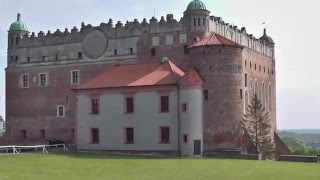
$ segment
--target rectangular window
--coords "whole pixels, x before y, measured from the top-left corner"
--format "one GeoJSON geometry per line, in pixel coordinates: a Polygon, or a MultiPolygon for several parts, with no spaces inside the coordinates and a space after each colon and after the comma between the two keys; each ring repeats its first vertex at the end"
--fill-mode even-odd
{"type": "Polygon", "coordinates": [[[65,110],[64,106],[57,106],[57,117],[65,117],[65,110]]]}
{"type": "Polygon", "coordinates": [[[151,50],[151,56],[156,56],[156,50],[157,49],[153,48],[151,50]]]}
{"type": "Polygon", "coordinates": [[[125,137],[126,135],[125,143],[128,144],[133,144],[134,142],[134,128],[125,128],[125,137]]]}
{"type": "Polygon", "coordinates": [[[202,19],[198,18],[198,26],[201,26],[201,20],[202,19]]]}
{"type": "Polygon", "coordinates": [[[248,77],[246,73],[245,74],[245,87],[248,87],[248,83],[247,85],[248,81],[248,77]]]}
{"type": "Polygon", "coordinates": [[[206,20],[207,19],[203,18],[203,26],[206,26],[206,20]]]}
{"type": "Polygon", "coordinates": [[[187,112],[188,108],[187,103],[183,103],[182,106],[182,110],[183,112],[187,112]]]}
{"type": "Polygon", "coordinates": [[[189,54],[189,52],[188,45],[185,45],[184,48],[184,54],[189,54]]]}
{"type": "Polygon", "coordinates": [[[40,137],[41,139],[45,139],[45,130],[41,129],[40,130],[40,137]]]}
{"type": "Polygon", "coordinates": [[[252,63],[250,61],[250,70],[252,67],[252,63]]]}
{"type": "Polygon", "coordinates": [[[168,127],[160,127],[160,143],[167,144],[171,143],[170,142],[170,128],[168,127]]]}
{"type": "Polygon", "coordinates": [[[94,144],[99,144],[99,129],[97,128],[92,128],[91,131],[91,143],[94,144]]]}
{"type": "Polygon", "coordinates": [[[134,99],[131,97],[127,98],[126,99],[126,113],[134,113],[134,99]]]}
{"type": "Polygon", "coordinates": [[[29,57],[27,57],[27,62],[29,63],[31,58],[29,57]]]}
{"type": "Polygon", "coordinates": [[[80,82],[80,74],[79,70],[72,70],[71,73],[71,84],[74,85],[81,83],[80,82]]]}
{"type": "Polygon", "coordinates": [[[29,79],[27,74],[23,75],[20,77],[22,78],[21,81],[22,84],[21,84],[23,88],[28,88],[29,86],[29,79]]]}
{"type": "Polygon", "coordinates": [[[161,103],[161,107],[160,111],[163,112],[169,112],[169,96],[161,96],[160,99],[161,103]]]}
{"type": "Polygon", "coordinates": [[[183,143],[188,143],[188,134],[184,134],[183,137],[183,143]]]}
{"type": "Polygon", "coordinates": [[[133,54],[133,48],[130,48],[130,54],[133,54]]]}
{"type": "Polygon", "coordinates": [[[27,137],[26,130],[21,130],[21,135],[22,139],[27,139],[27,137]]]}
{"type": "Polygon", "coordinates": [[[39,76],[40,81],[39,82],[39,86],[42,87],[46,87],[48,85],[48,81],[47,74],[45,73],[40,73],[39,76]]]}
{"type": "Polygon", "coordinates": [[[204,90],[203,94],[204,98],[204,100],[208,100],[209,98],[208,90],[204,90]]]}
{"type": "Polygon", "coordinates": [[[247,61],[245,61],[245,67],[247,67],[247,61]]]}
{"type": "Polygon", "coordinates": [[[240,99],[244,98],[243,97],[243,92],[241,88],[240,90],[240,99]]]}
{"type": "Polygon", "coordinates": [[[194,18],[194,26],[196,26],[196,18],[194,18]]]}
{"type": "Polygon", "coordinates": [[[99,114],[99,99],[92,99],[92,114],[99,114]]]}
{"type": "Polygon", "coordinates": [[[83,55],[82,56],[82,52],[78,52],[78,59],[82,59],[83,55]]]}
{"type": "Polygon", "coordinates": [[[117,49],[114,49],[114,56],[117,56],[117,49]]]}

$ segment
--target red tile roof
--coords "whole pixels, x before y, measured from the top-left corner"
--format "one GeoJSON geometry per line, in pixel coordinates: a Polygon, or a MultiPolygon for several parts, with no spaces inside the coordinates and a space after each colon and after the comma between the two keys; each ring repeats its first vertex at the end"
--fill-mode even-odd
{"type": "Polygon", "coordinates": [[[197,73],[195,69],[191,68],[189,68],[186,73],[180,81],[179,84],[182,85],[203,85],[204,83],[202,79],[198,73],[197,73]]]}
{"type": "Polygon", "coordinates": [[[188,47],[191,48],[195,47],[210,46],[216,46],[220,45],[229,46],[241,46],[236,43],[220,35],[213,33],[212,34],[199,41],[194,44],[188,47]]]}
{"type": "Polygon", "coordinates": [[[170,61],[165,62],[154,62],[134,64],[124,64],[117,66],[108,67],[105,71],[81,85],[80,85],[75,89],[97,89],[104,88],[127,87],[145,86],[158,85],[166,85],[177,84],[179,80],[186,74],[182,71],[174,64],[170,61]]]}

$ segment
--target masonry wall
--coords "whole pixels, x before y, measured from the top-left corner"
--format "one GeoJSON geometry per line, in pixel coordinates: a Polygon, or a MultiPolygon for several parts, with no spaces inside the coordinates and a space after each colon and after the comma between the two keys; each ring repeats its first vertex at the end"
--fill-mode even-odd
{"type": "Polygon", "coordinates": [[[46,139],[56,139],[68,142],[73,142],[74,130],[75,129],[74,124],[75,116],[74,112],[75,102],[75,95],[70,89],[75,87],[75,85],[71,85],[71,70],[79,70],[80,74],[80,83],[84,82],[88,79],[93,77],[106,68],[109,65],[105,63],[86,64],[82,63],[70,65],[58,65],[34,67],[30,68],[29,67],[16,69],[6,69],[6,104],[7,130],[5,136],[1,139],[3,141],[27,144],[34,144],[34,142],[46,142],[46,139]],[[39,87],[39,73],[47,73],[49,82],[47,87],[39,87]],[[29,88],[21,88],[21,77],[24,73],[29,75],[29,88]],[[65,106],[65,117],[57,117],[57,105],[61,105],[65,106]],[[40,131],[42,128],[45,132],[45,138],[41,138],[40,131]],[[25,139],[22,134],[21,130],[26,130],[27,139],[25,139]]]}
{"type": "Polygon", "coordinates": [[[242,49],[237,47],[215,47],[192,48],[190,52],[192,57],[189,61],[192,66],[196,68],[199,73],[205,81],[204,90],[208,90],[208,99],[204,101],[204,151],[208,151],[216,149],[221,149],[240,148],[242,141],[242,135],[243,133],[240,122],[242,117],[242,100],[240,96],[240,90],[242,87],[242,70],[241,66],[242,62],[242,49]]]}
{"type": "Polygon", "coordinates": [[[84,149],[107,150],[134,151],[178,151],[178,99],[177,90],[173,87],[166,88],[136,89],[137,90],[128,89],[108,90],[88,93],[84,92],[79,92],[77,99],[77,149],[84,149]],[[170,143],[166,144],[160,144],[160,127],[170,127],[170,143]],[[169,113],[160,113],[160,95],[169,95],[169,113]],[[134,127],[134,144],[125,144],[125,135],[124,131],[126,127],[134,127]],[[130,114],[125,113],[125,99],[127,96],[134,97],[134,113],[130,114]],[[97,115],[91,115],[91,97],[99,98],[100,104],[99,108],[101,112],[97,115]],[[100,144],[91,144],[90,128],[99,128],[100,144]]]}

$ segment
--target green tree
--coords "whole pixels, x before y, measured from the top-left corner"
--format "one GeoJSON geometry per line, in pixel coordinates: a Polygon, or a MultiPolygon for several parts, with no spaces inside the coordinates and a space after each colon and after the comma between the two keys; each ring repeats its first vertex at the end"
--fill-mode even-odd
{"type": "Polygon", "coordinates": [[[268,116],[268,113],[266,112],[265,111],[260,99],[259,99],[257,95],[255,94],[247,108],[248,108],[248,112],[243,119],[243,125],[248,131],[251,138],[255,144],[256,146],[257,152],[259,152],[261,160],[262,159],[264,159],[271,158],[274,152],[274,144],[272,141],[270,133],[271,127],[271,122],[268,116]]]}

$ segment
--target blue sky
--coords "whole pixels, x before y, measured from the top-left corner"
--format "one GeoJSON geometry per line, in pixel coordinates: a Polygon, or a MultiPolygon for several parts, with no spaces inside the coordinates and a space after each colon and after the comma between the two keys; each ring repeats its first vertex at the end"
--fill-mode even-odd
{"type": "MultiPolygon", "coordinates": [[[[276,44],[277,100],[277,113],[278,128],[320,128],[320,87],[319,72],[320,62],[318,53],[319,49],[320,36],[317,33],[320,27],[318,17],[320,17],[320,12],[317,7],[319,3],[315,0],[296,1],[282,0],[270,0],[266,1],[258,0],[202,0],[213,15],[222,17],[226,22],[233,23],[239,27],[245,26],[248,32],[260,38],[264,26],[267,28],[267,32],[274,40],[276,44]],[[266,25],[260,24],[266,21],[266,25]]],[[[37,33],[41,30],[45,32],[49,30],[54,31],[58,28],[62,30],[66,28],[70,29],[74,26],[80,27],[81,22],[89,23],[95,26],[112,18],[114,22],[120,20],[124,23],[128,20],[138,19],[140,22],[144,18],[150,19],[155,14],[158,19],[162,16],[172,13],[177,20],[181,18],[190,0],[125,0],[119,1],[103,0],[57,0],[53,1],[41,0],[0,0],[0,115],[4,115],[5,109],[4,103],[5,89],[5,75],[4,70],[6,66],[7,31],[11,23],[15,21],[17,12],[20,11],[22,15],[22,20],[27,23],[29,30],[37,33]]]]}

